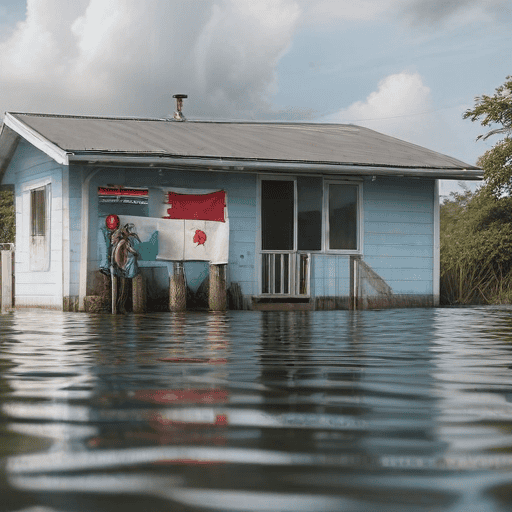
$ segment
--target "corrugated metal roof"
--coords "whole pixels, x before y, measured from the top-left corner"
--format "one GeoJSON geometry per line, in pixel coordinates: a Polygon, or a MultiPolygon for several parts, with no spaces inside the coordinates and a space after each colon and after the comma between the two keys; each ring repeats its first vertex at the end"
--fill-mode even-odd
{"type": "Polygon", "coordinates": [[[112,155],[116,154],[149,155],[246,160],[257,160],[275,162],[304,162],[332,164],[437,169],[479,169],[459,160],[377,132],[370,129],[351,125],[286,123],[238,122],[212,122],[194,121],[178,122],[159,119],[88,117],[22,113],[8,114],[45,140],[67,153],[112,155]]]}

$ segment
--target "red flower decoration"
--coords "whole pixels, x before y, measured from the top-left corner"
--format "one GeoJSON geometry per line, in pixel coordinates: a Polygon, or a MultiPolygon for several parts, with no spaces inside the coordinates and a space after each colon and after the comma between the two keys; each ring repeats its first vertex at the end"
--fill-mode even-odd
{"type": "Polygon", "coordinates": [[[193,242],[198,244],[199,245],[204,245],[205,242],[207,238],[206,234],[201,230],[196,230],[195,233],[193,240],[193,242]]]}

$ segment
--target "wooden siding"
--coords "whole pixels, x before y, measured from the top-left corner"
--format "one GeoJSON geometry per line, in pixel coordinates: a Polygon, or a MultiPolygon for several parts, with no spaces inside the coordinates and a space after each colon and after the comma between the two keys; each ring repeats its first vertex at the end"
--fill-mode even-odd
{"type": "MultiPolygon", "coordinates": [[[[97,238],[98,216],[97,186],[113,184],[129,187],[149,187],[212,190],[223,189],[227,191],[230,232],[228,283],[235,282],[240,285],[242,294],[246,297],[259,294],[258,284],[259,274],[257,249],[258,224],[257,175],[180,170],[96,168],[63,167],[26,142],[20,142],[3,182],[15,184],[18,233],[16,259],[16,301],[19,306],[62,307],[63,297],[79,295],[79,285],[82,206],[81,202],[82,182],[92,172],[96,173],[90,183],[89,206],[90,210],[89,239],[89,294],[93,291],[95,274],[99,267],[97,238]],[[46,272],[32,272],[29,267],[29,188],[43,182],[51,183],[52,204],[51,213],[50,269],[46,272]]],[[[368,178],[363,182],[362,230],[363,235],[362,258],[391,288],[395,295],[433,295],[434,207],[435,181],[430,179],[368,178]]],[[[349,255],[312,253],[311,268],[311,297],[347,297],[350,292],[350,278],[349,255]]],[[[157,262],[156,266],[170,266],[165,262],[157,262]]]]}
{"type": "Polygon", "coordinates": [[[16,286],[15,291],[15,302],[18,307],[26,307],[35,306],[53,308],[61,308],[63,292],[62,287],[62,241],[63,235],[62,166],[33,146],[22,140],[18,146],[8,169],[4,177],[3,183],[15,184],[16,208],[16,221],[17,225],[16,236],[15,271],[16,286]],[[30,188],[51,184],[49,260],[50,264],[48,270],[42,271],[32,271],[30,265],[30,188]]]}
{"type": "Polygon", "coordinates": [[[311,273],[311,295],[314,297],[332,297],[349,296],[350,292],[350,257],[345,255],[339,255],[316,253],[312,254],[311,273]]]}
{"type": "Polygon", "coordinates": [[[387,282],[395,294],[433,294],[434,193],[435,181],[426,179],[417,180],[396,178],[379,179],[373,181],[369,180],[365,181],[363,190],[364,234],[364,261],[387,282]]]}
{"type": "MultiPolygon", "coordinates": [[[[427,179],[419,180],[396,178],[379,178],[374,181],[368,178],[363,182],[362,227],[363,235],[362,258],[391,288],[395,295],[431,295],[433,291],[433,279],[434,195],[435,181],[427,179]]],[[[348,297],[350,293],[350,277],[349,256],[320,253],[313,253],[311,267],[311,297],[348,297]]],[[[365,292],[370,294],[375,293],[370,286],[365,286],[365,292]]]]}
{"type": "MultiPolygon", "coordinates": [[[[158,170],[120,170],[107,168],[98,172],[91,181],[90,192],[90,233],[97,233],[98,219],[97,187],[111,183],[120,184],[127,187],[148,187],[211,190],[224,189],[227,193],[229,223],[230,221],[230,238],[228,276],[228,284],[235,281],[239,284],[244,295],[251,295],[257,293],[256,287],[257,277],[255,273],[256,212],[256,176],[252,175],[195,171],[167,170],[159,172],[158,170]]],[[[94,291],[94,275],[99,265],[96,235],[89,237],[89,293],[94,291]]],[[[194,287],[200,285],[194,281],[195,274],[200,275],[204,266],[203,262],[195,265],[186,264],[189,271],[194,273],[191,280],[194,287]]],[[[156,262],[154,266],[170,266],[166,262],[156,262]]]]}
{"type": "Polygon", "coordinates": [[[75,170],[71,167],[69,170],[69,184],[68,188],[69,194],[69,265],[70,272],[69,281],[69,296],[78,296],[79,292],[80,257],[81,245],[81,220],[82,216],[81,207],[81,172],[72,172],[75,170]]]}

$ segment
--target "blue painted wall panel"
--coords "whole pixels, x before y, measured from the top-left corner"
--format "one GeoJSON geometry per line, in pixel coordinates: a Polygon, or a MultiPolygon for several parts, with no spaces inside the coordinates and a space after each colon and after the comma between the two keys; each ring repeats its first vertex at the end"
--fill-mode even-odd
{"type": "Polygon", "coordinates": [[[365,180],[363,191],[364,225],[364,240],[363,255],[365,262],[385,280],[395,293],[431,294],[433,289],[433,280],[434,249],[433,245],[434,221],[434,199],[435,181],[426,179],[379,178],[375,181],[365,180]]]}
{"type": "Polygon", "coordinates": [[[372,257],[380,257],[384,258],[391,257],[413,257],[432,258],[432,245],[416,245],[412,244],[394,245],[377,245],[369,244],[365,246],[365,259],[372,257]]]}
{"type": "Polygon", "coordinates": [[[371,266],[376,272],[380,273],[380,271],[384,272],[388,269],[398,270],[405,269],[417,269],[422,271],[425,270],[432,271],[432,258],[410,257],[367,257],[369,258],[364,258],[365,262],[371,266]]]}
{"type": "MultiPolygon", "coordinates": [[[[363,237],[362,257],[392,288],[395,293],[432,294],[433,255],[433,206],[434,184],[432,180],[419,180],[380,178],[373,182],[367,178],[363,184],[363,237]]],[[[259,260],[256,256],[258,220],[257,201],[257,179],[256,175],[177,170],[103,169],[93,179],[90,187],[91,231],[97,229],[97,203],[96,190],[98,186],[113,183],[129,187],[149,187],[226,190],[228,201],[228,214],[230,222],[230,242],[228,280],[239,282],[245,295],[258,294],[259,260]]],[[[62,216],[60,177],[63,169],[41,152],[27,144],[21,144],[6,175],[15,182],[17,187],[29,181],[50,176],[52,180],[53,207],[52,222],[62,216]]],[[[345,255],[313,254],[311,270],[311,291],[313,296],[348,295],[350,282],[349,256],[345,255]]],[[[81,233],[81,188],[82,172],[80,168],[74,168],[69,177],[69,224],[71,288],[74,294],[78,294],[81,233]]],[[[64,236],[57,225],[52,234],[52,267],[56,267],[62,259],[58,237],[64,236]]],[[[90,271],[97,269],[97,244],[91,236],[90,257],[90,271]]],[[[30,283],[26,276],[20,276],[20,285],[30,283]]],[[[17,261],[23,259],[23,245],[21,243],[17,261]]],[[[61,280],[53,278],[53,286],[58,287],[61,280]]],[[[16,213],[20,219],[23,211],[16,213]]],[[[91,170],[87,169],[84,176],[91,170]]]]}
{"type": "Polygon", "coordinates": [[[403,280],[399,281],[393,281],[391,280],[387,282],[391,287],[393,289],[393,293],[398,294],[416,294],[421,295],[428,294],[432,294],[433,292],[432,280],[420,281],[407,281],[403,280]]]}
{"type": "MultiPolygon", "coordinates": [[[[218,173],[202,171],[166,170],[143,171],[135,170],[104,169],[92,179],[90,190],[91,198],[90,205],[92,216],[96,213],[97,220],[97,202],[96,191],[98,186],[104,186],[111,182],[128,187],[156,187],[170,190],[174,188],[193,190],[225,190],[227,194],[228,215],[230,224],[230,244],[229,263],[227,272],[228,280],[240,282],[244,294],[253,294],[255,285],[255,273],[256,211],[256,176],[243,174],[239,175],[228,173],[218,173]]],[[[90,247],[90,272],[99,267],[99,261],[97,255],[97,247],[90,247]]],[[[93,223],[95,219],[91,219],[90,229],[96,229],[93,223]]],[[[194,276],[202,272],[194,272],[194,276]]]]}
{"type": "Polygon", "coordinates": [[[17,306],[41,306],[59,309],[62,305],[62,247],[63,225],[62,180],[62,166],[33,146],[22,139],[18,145],[5,175],[3,183],[14,184],[15,188],[17,229],[16,234],[16,258],[15,269],[16,279],[15,298],[17,306]],[[46,185],[50,185],[51,203],[49,213],[50,222],[49,227],[49,251],[47,255],[49,266],[44,270],[34,271],[30,264],[30,193],[31,189],[46,185]]]}
{"type": "Polygon", "coordinates": [[[409,246],[425,246],[432,247],[432,234],[408,234],[382,233],[375,233],[371,232],[369,233],[365,233],[365,242],[367,248],[375,245],[384,246],[391,245],[398,246],[402,245],[409,246]]]}
{"type": "Polygon", "coordinates": [[[364,222],[364,231],[365,235],[369,233],[379,234],[412,235],[433,235],[433,224],[425,223],[419,223],[417,224],[411,223],[387,222],[381,221],[364,222]]]}
{"type": "Polygon", "coordinates": [[[386,210],[371,210],[365,211],[364,215],[365,223],[381,222],[385,219],[386,222],[403,224],[430,224],[432,221],[432,212],[419,212],[386,210]]]}
{"type": "Polygon", "coordinates": [[[311,278],[311,292],[312,296],[345,296],[349,295],[350,279],[349,257],[343,255],[321,254],[317,253],[312,255],[311,278]]]}

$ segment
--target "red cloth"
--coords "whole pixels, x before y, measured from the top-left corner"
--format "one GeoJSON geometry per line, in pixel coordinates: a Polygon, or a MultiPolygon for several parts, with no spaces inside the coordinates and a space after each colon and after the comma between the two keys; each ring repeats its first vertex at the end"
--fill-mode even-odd
{"type": "Polygon", "coordinates": [[[168,192],[167,197],[167,203],[172,206],[167,210],[168,216],[163,217],[167,219],[178,219],[199,220],[216,221],[225,222],[225,190],[212,193],[199,195],[189,194],[180,194],[172,192],[168,192]]]}

